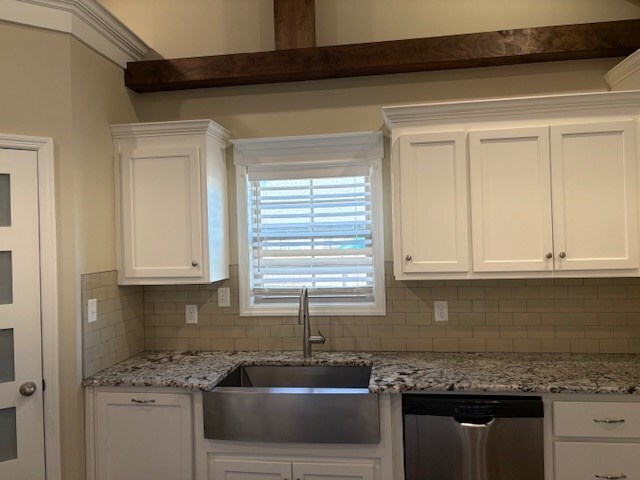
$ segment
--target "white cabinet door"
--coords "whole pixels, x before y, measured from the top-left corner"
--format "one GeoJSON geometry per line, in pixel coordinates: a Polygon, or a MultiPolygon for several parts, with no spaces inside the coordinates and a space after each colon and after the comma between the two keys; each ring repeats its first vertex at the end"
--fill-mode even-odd
{"type": "Polygon", "coordinates": [[[281,461],[249,460],[240,458],[236,460],[226,459],[217,459],[213,460],[213,477],[208,480],[287,480],[291,479],[292,468],[290,462],[281,461]]]}
{"type": "Polygon", "coordinates": [[[198,147],[184,147],[140,148],[122,152],[121,167],[123,240],[123,248],[125,275],[130,278],[203,277],[202,258],[203,244],[202,235],[200,152],[198,147]]]}
{"type": "Polygon", "coordinates": [[[550,177],[548,127],[537,127],[469,132],[471,211],[473,239],[473,270],[479,272],[525,271],[551,271],[553,267],[550,177]]]}
{"type": "Polygon", "coordinates": [[[95,427],[95,436],[96,480],[192,480],[193,467],[191,397],[185,394],[129,393],[99,392],[96,394],[95,427]]]}
{"type": "Polygon", "coordinates": [[[551,126],[551,142],[555,270],[636,269],[638,264],[637,206],[635,123],[631,121],[610,122],[555,126],[551,126]]]}
{"type": "Polygon", "coordinates": [[[402,251],[399,259],[403,264],[403,273],[439,272],[465,272],[469,269],[467,170],[465,132],[455,132],[403,135],[399,137],[399,190],[400,206],[396,208],[395,215],[400,218],[402,243],[402,251]]]}
{"type": "Polygon", "coordinates": [[[555,480],[616,479],[623,479],[632,480],[640,478],[640,444],[605,443],[555,442],[555,480]]]}
{"type": "Polygon", "coordinates": [[[293,465],[293,478],[296,480],[374,480],[374,467],[373,463],[363,464],[359,463],[302,463],[294,462],[293,465]]]}

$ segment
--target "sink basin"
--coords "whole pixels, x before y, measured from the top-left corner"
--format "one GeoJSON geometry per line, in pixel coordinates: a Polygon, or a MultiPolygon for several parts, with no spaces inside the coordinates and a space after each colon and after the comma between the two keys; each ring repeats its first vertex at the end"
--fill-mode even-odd
{"type": "Polygon", "coordinates": [[[371,367],[359,366],[242,366],[235,369],[212,391],[203,393],[204,429],[205,438],[228,440],[267,442],[321,443],[379,443],[380,437],[378,395],[369,393],[368,389],[371,367]]]}
{"type": "Polygon", "coordinates": [[[366,366],[242,366],[234,369],[217,387],[234,387],[283,388],[292,387],[349,389],[368,388],[372,367],[366,366]]]}

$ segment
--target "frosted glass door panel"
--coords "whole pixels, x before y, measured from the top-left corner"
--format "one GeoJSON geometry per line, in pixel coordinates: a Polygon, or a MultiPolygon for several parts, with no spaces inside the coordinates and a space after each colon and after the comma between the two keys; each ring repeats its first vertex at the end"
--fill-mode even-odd
{"type": "Polygon", "coordinates": [[[488,272],[511,271],[531,271],[552,270],[554,261],[546,256],[552,253],[552,231],[548,127],[469,132],[470,164],[471,210],[473,240],[473,259],[474,271],[488,272]]]}
{"type": "Polygon", "coordinates": [[[13,329],[2,329],[0,332],[0,383],[13,382],[15,379],[14,356],[14,340],[13,329]]]}
{"type": "Polygon", "coordinates": [[[13,300],[12,275],[12,255],[10,251],[0,251],[0,305],[5,304],[11,304],[13,300]]]}
{"type": "Polygon", "coordinates": [[[633,121],[578,125],[557,126],[551,128],[554,229],[554,239],[556,250],[556,270],[637,268],[638,264],[635,138],[635,125],[633,121]]]}
{"type": "Polygon", "coordinates": [[[4,462],[16,459],[17,457],[17,441],[16,418],[16,409],[14,407],[8,408],[0,409],[0,462],[4,462]]]}
{"type": "Polygon", "coordinates": [[[11,213],[10,190],[10,174],[0,174],[0,227],[5,226],[11,226],[11,213]]]}
{"type": "Polygon", "coordinates": [[[468,270],[468,247],[467,182],[465,141],[464,132],[450,132],[452,133],[408,135],[400,137],[400,182],[402,237],[402,259],[404,272],[463,272],[468,270]]]}

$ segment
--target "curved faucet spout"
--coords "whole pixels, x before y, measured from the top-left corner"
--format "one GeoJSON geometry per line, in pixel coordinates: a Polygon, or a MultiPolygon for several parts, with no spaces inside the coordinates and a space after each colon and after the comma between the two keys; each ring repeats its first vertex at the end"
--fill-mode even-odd
{"type": "Polygon", "coordinates": [[[303,354],[304,358],[310,358],[312,350],[311,349],[312,344],[324,344],[326,340],[320,331],[318,331],[318,335],[310,335],[310,319],[308,301],[308,288],[305,286],[301,288],[299,304],[298,321],[299,324],[304,323],[303,340],[303,354]]]}

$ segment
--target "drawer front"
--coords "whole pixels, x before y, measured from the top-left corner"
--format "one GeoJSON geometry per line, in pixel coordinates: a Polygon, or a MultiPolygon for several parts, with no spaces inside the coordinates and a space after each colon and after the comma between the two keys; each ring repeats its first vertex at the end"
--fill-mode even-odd
{"type": "Polygon", "coordinates": [[[554,432],[556,436],[597,437],[624,438],[640,438],[640,403],[596,402],[554,402],[554,432]]]}
{"type": "Polygon", "coordinates": [[[640,444],[606,443],[555,442],[555,480],[618,479],[635,480],[640,480],[640,444]]]}

